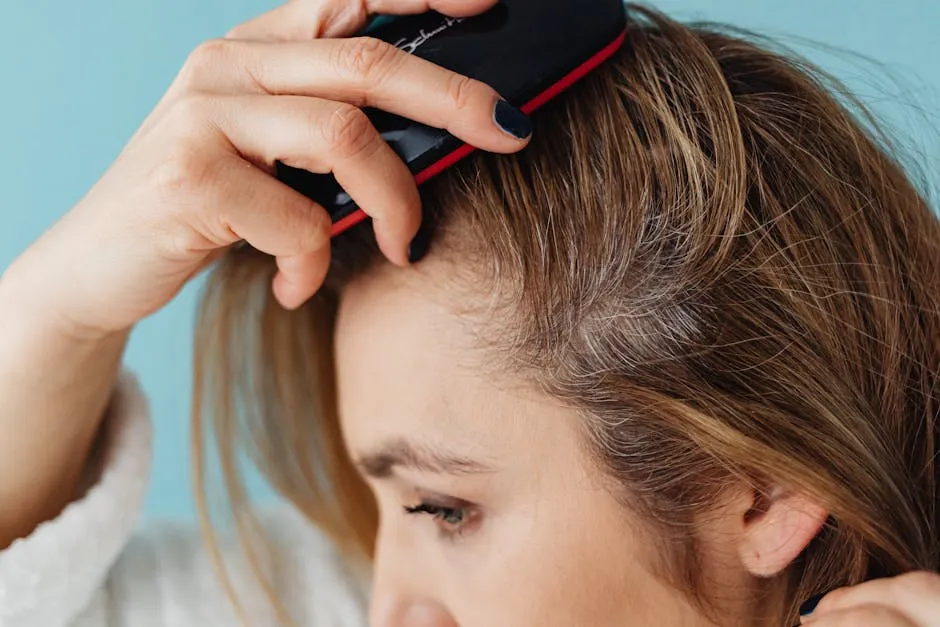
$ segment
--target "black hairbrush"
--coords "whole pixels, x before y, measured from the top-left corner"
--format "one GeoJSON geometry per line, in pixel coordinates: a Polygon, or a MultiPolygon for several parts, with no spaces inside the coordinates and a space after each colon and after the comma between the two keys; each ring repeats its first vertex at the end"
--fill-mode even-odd
{"type": "MultiPolygon", "coordinates": [[[[453,71],[487,83],[512,104],[529,114],[556,96],[615,54],[625,40],[626,14],[622,0],[503,0],[486,14],[457,20],[435,12],[393,19],[372,30],[368,34],[453,71]]],[[[445,170],[475,150],[446,131],[430,127],[387,112],[369,109],[367,114],[382,136],[405,162],[420,184],[445,170]]],[[[325,207],[332,217],[332,235],[336,236],[367,217],[331,175],[315,174],[278,163],[277,174],[281,181],[325,207]]]]}

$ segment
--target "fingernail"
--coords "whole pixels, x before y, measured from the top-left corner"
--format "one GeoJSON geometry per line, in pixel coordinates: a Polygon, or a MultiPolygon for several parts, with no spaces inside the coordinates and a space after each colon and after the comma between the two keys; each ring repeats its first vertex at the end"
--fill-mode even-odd
{"type": "Polygon", "coordinates": [[[799,613],[801,618],[806,618],[813,614],[818,604],[825,595],[823,594],[817,594],[806,601],[799,607],[799,613]]]}
{"type": "Polygon", "coordinates": [[[430,236],[426,227],[422,225],[409,246],[408,253],[408,260],[412,265],[422,260],[426,255],[430,246],[430,236]]]}
{"type": "Polygon", "coordinates": [[[494,117],[495,122],[508,134],[518,139],[526,139],[533,133],[533,126],[529,117],[520,110],[504,100],[500,99],[495,106],[494,117]]]}

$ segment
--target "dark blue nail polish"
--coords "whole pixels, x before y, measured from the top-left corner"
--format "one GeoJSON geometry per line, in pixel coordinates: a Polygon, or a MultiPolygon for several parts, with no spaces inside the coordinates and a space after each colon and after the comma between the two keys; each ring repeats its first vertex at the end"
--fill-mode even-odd
{"type": "Polygon", "coordinates": [[[515,107],[506,101],[501,99],[497,102],[494,112],[494,120],[505,132],[518,139],[526,139],[533,133],[533,126],[529,117],[519,109],[515,107]]]}
{"type": "Polygon", "coordinates": [[[409,262],[413,264],[418,262],[426,256],[430,246],[430,239],[428,229],[422,224],[409,246],[408,253],[409,262]]]}
{"type": "Polygon", "coordinates": [[[799,607],[799,613],[801,618],[805,618],[811,615],[815,610],[817,606],[825,594],[817,594],[806,601],[799,607]]]}

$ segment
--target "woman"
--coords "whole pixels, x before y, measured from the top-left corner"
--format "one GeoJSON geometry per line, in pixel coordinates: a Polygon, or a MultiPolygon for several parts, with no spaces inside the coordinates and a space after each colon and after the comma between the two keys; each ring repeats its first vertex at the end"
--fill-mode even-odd
{"type": "Polygon", "coordinates": [[[539,115],[537,129],[488,88],[365,40],[307,39],[348,35],[364,24],[366,10],[404,13],[433,7],[456,16],[482,10],[493,2],[304,2],[297,0],[200,49],[113,167],[87,197],[7,271],[2,282],[2,392],[7,437],[2,442],[2,624],[138,625],[230,624],[232,607],[256,624],[359,625],[365,620],[364,590],[370,587],[373,625],[791,625],[795,623],[931,627],[940,624],[938,469],[940,346],[940,224],[876,135],[848,112],[812,70],[719,31],[684,27],[635,7],[624,52],[539,115]],[[215,441],[243,550],[209,538],[223,587],[187,530],[162,530],[125,543],[143,488],[148,434],[140,394],[126,375],[114,385],[128,328],[167,302],[189,278],[217,259],[199,321],[194,432],[200,488],[205,447],[215,441]],[[375,105],[450,130],[477,147],[518,156],[479,155],[417,192],[407,172],[352,105],[375,105]],[[331,170],[374,219],[328,245],[326,214],[269,177],[274,159],[317,171],[331,170]],[[300,513],[252,518],[236,473],[240,440],[300,513]],[[372,557],[370,586],[360,556],[372,557]]]}

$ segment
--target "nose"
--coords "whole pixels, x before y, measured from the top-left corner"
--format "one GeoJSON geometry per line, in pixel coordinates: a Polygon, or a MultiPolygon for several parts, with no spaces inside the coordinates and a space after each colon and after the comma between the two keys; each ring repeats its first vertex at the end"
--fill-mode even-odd
{"type": "Polygon", "coordinates": [[[436,602],[424,599],[410,599],[392,594],[383,593],[381,597],[373,596],[373,601],[370,610],[370,627],[459,627],[443,606],[436,602]]]}
{"type": "Polygon", "coordinates": [[[369,617],[370,627],[459,627],[444,605],[434,598],[434,586],[427,576],[428,569],[424,568],[415,558],[419,552],[406,535],[399,530],[390,529],[386,524],[380,524],[374,556],[373,583],[369,617]]]}

